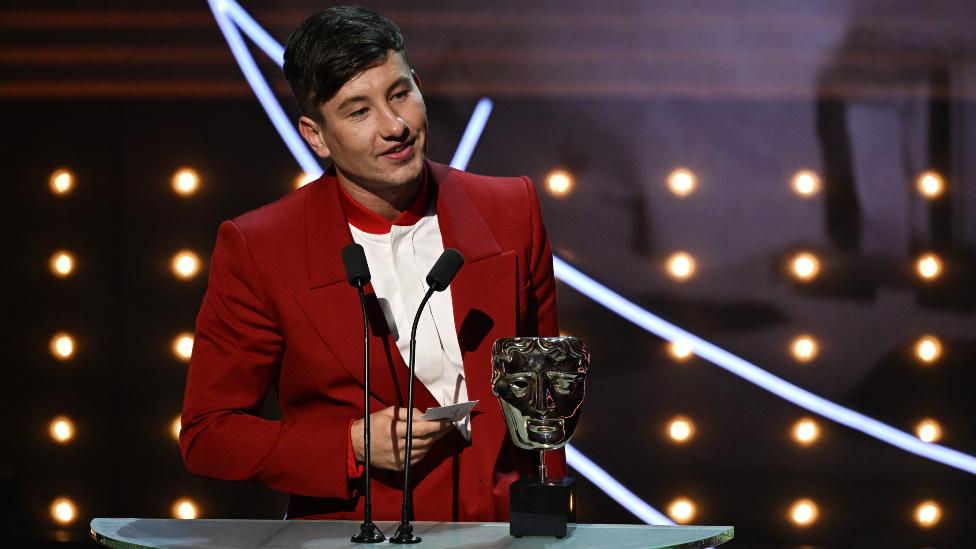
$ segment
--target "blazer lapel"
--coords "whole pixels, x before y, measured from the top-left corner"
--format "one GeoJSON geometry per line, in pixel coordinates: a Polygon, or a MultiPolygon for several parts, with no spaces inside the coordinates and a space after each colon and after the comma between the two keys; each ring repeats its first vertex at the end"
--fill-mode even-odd
{"type": "Polygon", "coordinates": [[[428,167],[437,185],[437,213],[445,248],[455,247],[465,256],[465,263],[451,284],[452,298],[456,327],[464,364],[467,391],[470,400],[479,400],[472,417],[472,436],[479,441],[479,474],[487,475],[489,486],[502,439],[507,433],[497,400],[491,390],[491,347],[496,339],[516,335],[517,258],[515,252],[502,250],[458,177],[458,172],[453,172],[446,166],[428,163],[428,167]]]}
{"type": "MultiPolygon", "coordinates": [[[[362,386],[363,382],[362,327],[361,308],[356,290],[347,283],[340,250],[353,241],[340,200],[338,183],[331,169],[318,180],[310,184],[305,208],[309,290],[295,294],[296,301],[309,319],[328,352],[334,357],[334,361],[323,361],[323,366],[335,361],[362,386]]],[[[366,288],[367,305],[370,328],[369,347],[370,351],[371,395],[387,406],[406,405],[409,371],[392,337],[371,285],[366,288]]],[[[414,405],[421,410],[438,404],[423,384],[418,381],[414,388],[414,405]]]]}

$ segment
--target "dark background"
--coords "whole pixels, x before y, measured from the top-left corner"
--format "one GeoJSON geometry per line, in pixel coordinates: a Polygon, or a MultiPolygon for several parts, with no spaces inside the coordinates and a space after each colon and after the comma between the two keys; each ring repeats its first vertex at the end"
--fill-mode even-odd
{"type": "MultiPolygon", "coordinates": [[[[805,389],[911,433],[920,418],[935,417],[944,429],[943,445],[976,454],[973,393],[976,328],[973,251],[976,246],[976,8],[971,2],[604,2],[462,2],[368,2],[402,26],[411,60],[421,76],[431,124],[431,159],[448,162],[478,98],[491,96],[496,106],[468,169],[491,175],[531,175],[541,191],[545,219],[556,251],[563,258],[651,311],[805,389]],[[792,282],[781,271],[784,256],[803,247],[821,255],[823,273],[811,285],[792,282]],[[666,275],[662,262],[677,249],[693,254],[699,267],[692,280],[677,283],[666,275]],[[922,368],[911,356],[912,344],[926,332],[940,337],[945,352],[935,366],[922,368]],[[915,177],[928,168],[944,174],[950,192],[932,203],[914,192],[915,177]],[[911,271],[917,254],[937,250],[945,260],[946,275],[924,284],[911,271]],[[824,179],[821,194],[804,200],[789,190],[789,179],[799,169],[813,169],[824,179]],[[797,364],[788,353],[789,340],[803,332],[817,337],[821,354],[810,364],[797,364]],[[697,191],[682,200],[669,193],[665,179],[678,166],[698,175],[697,191]],[[545,175],[557,167],[575,175],[575,191],[562,199],[545,192],[545,175]]],[[[169,351],[174,336],[192,329],[207,275],[180,282],[168,271],[172,253],[189,247],[206,262],[219,223],[288,193],[300,171],[247,86],[204,2],[13,3],[0,10],[0,96],[5,174],[15,195],[8,203],[8,395],[1,405],[12,437],[0,463],[3,536],[20,544],[84,540],[91,517],[167,517],[176,498],[194,498],[205,518],[280,518],[285,497],[258,487],[198,479],[186,474],[168,427],[180,409],[186,366],[169,351]],[[185,165],[200,172],[203,187],[190,199],[172,193],[169,177],[185,165]],[[61,494],[73,498],[80,517],[66,529],[52,522],[48,505],[61,494]],[[62,329],[74,333],[78,348],[72,361],[56,361],[47,348],[51,336],[62,329]],[[65,447],[51,442],[46,426],[59,413],[72,417],[79,434],[65,447]],[[75,253],[77,269],[67,280],[51,276],[47,260],[61,247],[75,253]],[[61,166],[74,171],[77,187],[65,198],[51,194],[47,178],[61,166]]],[[[677,495],[697,502],[696,524],[735,524],[737,546],[965,546],[970,519],[976,514],[976,484],[971,474],[923,459],[836,424],[821,420],[822,439],[802,448],[788,436],[793,421],[811,414],[700,359],[676,363],[663,342],[561,284],[558,295],[564,332],[584,338],[594,357],[586,409],[573,445],[662,512],[677,495]],[[802,496],[818,502],[821,519],[806,529],[785,519],[790,504],[802,496]],[[681,413],[695,420],[693,441],[677,446],[664,436],[668,419],[681,413]],[[944,517],[933,529],[918,528],[911,515],[924,498],[939,501],[944,517]]],[[[279,42],[307,15],[327,4],[293,1],[242,4],[279,42]]],[[[586,480],[580,480],[580,522],[639,522],[586,480]]],[[[298,113],[275,66],[254,51],[290,116],[298,113]]]]}

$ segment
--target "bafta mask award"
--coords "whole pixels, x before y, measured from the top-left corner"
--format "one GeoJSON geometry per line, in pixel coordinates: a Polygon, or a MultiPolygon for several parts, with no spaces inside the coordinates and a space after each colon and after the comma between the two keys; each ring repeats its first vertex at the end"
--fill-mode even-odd
{"type": "Polygon", "coordinates": [[[568,523],[575,523],[575,479],[568,477],[552,478],[547,475],[544,456],[546,451],[561,448],[570,441],[577,424],[583,400],[590,357],[581,340],[573,337],[515,337],[496,340],[492,349],[492,390],[499,400],[512,442],[521,448],[538,452],[538,477],[521,478],[510,486],[510,534],[517,537],[528,535],[565,537],[568,523]]]}

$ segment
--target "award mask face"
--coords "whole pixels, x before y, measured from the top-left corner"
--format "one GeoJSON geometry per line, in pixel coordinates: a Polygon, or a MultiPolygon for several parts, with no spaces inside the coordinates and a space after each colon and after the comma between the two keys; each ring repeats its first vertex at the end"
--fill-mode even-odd
{"type": "Polygon", "coordinates": [[[492,351],[493,372],[492,379],[493,393],[498,397],[513,443],[524,449],[545,450],[559,448],[567,444],[574,433],[585,392],[585,383],[589,362],[589,354],[581,340],[571,337],[522,337],[498,339],[494,344],[492,351]]]}

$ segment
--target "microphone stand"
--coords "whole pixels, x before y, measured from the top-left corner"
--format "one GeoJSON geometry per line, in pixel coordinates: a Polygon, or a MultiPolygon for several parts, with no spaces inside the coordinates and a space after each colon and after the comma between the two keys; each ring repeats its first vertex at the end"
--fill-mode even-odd
{"type": "Polygon", "coordinates": [[[356,284],[361,305],[364,324],[364,453],[365,464],[364,473],[364,519],[359,533],[351,537],[351,543],[377,543],[385,541],[385,537],[372,520],[372,510],[370,472],[370,447],[371,441],[369,393],[369,337],[368,314],[362,281],[356,284]]]}
{"type": "Polygon", "coordinates": [[[410,485],[410,471],[412,447],[412,429],[413,395],[414,391],[416,334],[420,318],[427,303],[433,294],[438,289],[436,285],[431,285],[423,298],[412,325],[410,343],[408,397],[407,433],[405,445],[404,484],[401,522],[395,534],[389,541],[396,544],[417,544],[423,539],[414,535],[410,519],[412,512],[412,489],[410,485]]]}

